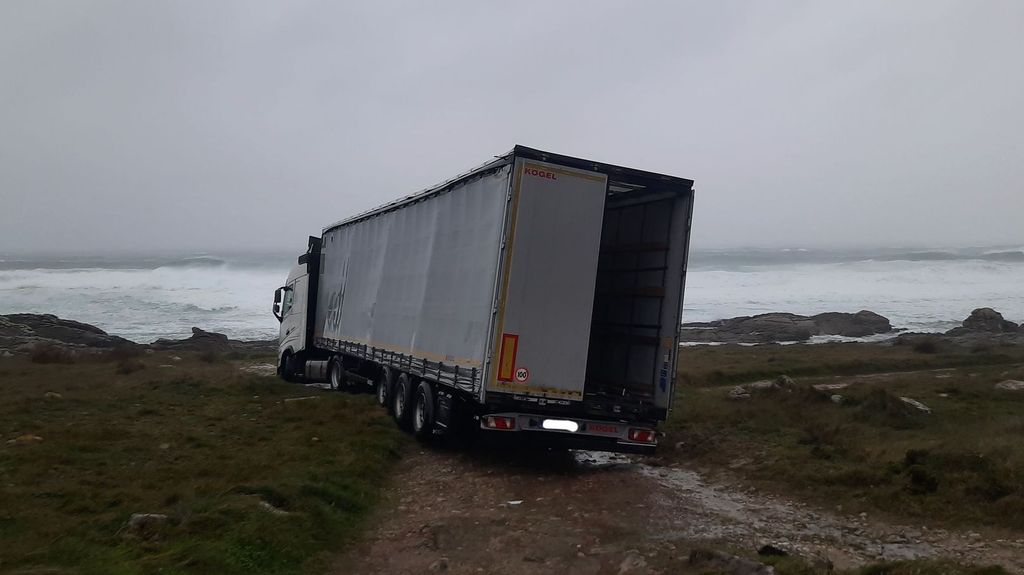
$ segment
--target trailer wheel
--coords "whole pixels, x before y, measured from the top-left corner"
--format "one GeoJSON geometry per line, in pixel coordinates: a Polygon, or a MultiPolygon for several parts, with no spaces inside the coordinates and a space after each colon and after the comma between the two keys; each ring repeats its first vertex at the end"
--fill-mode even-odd
{"type": "Polygon", "coordinates": [[[410,428],[413,397],[413,382],[412,377],[408,374],[402,372],[399,376],[393,389],[394,391],[392,403],[393,409],[393,416],[400,428],[408,430],[410,428]]]}
{"type": "Polygon", "coordinates": [[[335,360],[330,363],[329,370],[329,383],[331,391],[339,391],[345,384],[345,379],[340,361],[335,360]]]}
{"type": "Polygon", "coordinates": [[[412,419],[412,430],[414,435],[421,441],[427,441],[432,437],[434,428],[435,418],[435,395],[431,385],[426,381],[422,381],[418,386],[414,397],[412,419]]]}
{"type": "Polygon", "coordinates": [[[378,404],[390,411],[390,405],[389,400],[392,395],[392,370],[385,366],[379,372],[375,382],[376,383],[375,390],[378,404]]]}

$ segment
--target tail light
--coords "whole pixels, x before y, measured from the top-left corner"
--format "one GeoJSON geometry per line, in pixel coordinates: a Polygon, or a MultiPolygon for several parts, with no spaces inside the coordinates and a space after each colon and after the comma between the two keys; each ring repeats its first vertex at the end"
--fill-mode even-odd
{"type": "Polygon", "coordinates": [[[504,416],[485,416],[483,419],[484,427],[491,429],[502,430],[514,430],[516,427],[516,421],[514,417],[504,416]]]}
{"type": "Polygon", "coordinates": [[[655,443],[656,436],[654,430],[648,429],[632,428],[628,430],[627,436],[629,441],[640,443],[655,443]]]}

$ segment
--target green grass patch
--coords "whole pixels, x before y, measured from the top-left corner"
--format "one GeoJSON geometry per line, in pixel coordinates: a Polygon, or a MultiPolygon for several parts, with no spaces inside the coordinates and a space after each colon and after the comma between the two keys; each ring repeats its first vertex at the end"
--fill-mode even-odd
{"type": "Polygon", "coordinates": [[[75,362],[8,359],[0,362],[4,374],[0,392],[0,571],[61,573],[217,573],[232,574],[297,573],[316,568],[331,553],[351,541],[379,496],[379,490],[404,440],[370,396],[329,393],[240,372],[231,359],[190,356],[175,362],[168,353],[75,362]],[[144,532],[125,527],[134,513],[162,514],[168,518],[144,532]],[[285,401],[300,396],[316,396],[312,399],[285,401]]]}
{"type": "Polygon", "coordinates": [[[665,426],[668,436],[660,455],[737,475],[761,487],[852,512],[868,511],[904,520],[909,517],[946,525],[1024,529],[1024,447],[1019,440],[1024,430],[1024,393],[995,390],[994,383],[1007,379],[1024,379],[1024,348],[1000,348],[997,354],[952,349],[936,354],[879,345],[846,344],[830,346],[779,346],[684,349],[679,364],[689,375],[678,391],[674,412],[665,426]],[[787,373],[803,374],[792,391],[755,391],[749,400],[731,400],[727,397],[733,383],[787,373]],[[900,397],[914,398],[932,409],[929,415],[908,406],[900,397]],[[847,388],[821,392],[811,388],[813,384],[851,383],[847,388]],[[829,397],[836,394],[843,396],[839,404],[829,397]]]}

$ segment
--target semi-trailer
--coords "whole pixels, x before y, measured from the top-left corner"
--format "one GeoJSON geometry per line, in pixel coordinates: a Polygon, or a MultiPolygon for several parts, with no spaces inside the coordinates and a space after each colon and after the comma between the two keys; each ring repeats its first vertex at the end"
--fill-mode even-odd
{"type": "Polygon", "coordinates": [[[511,151],[436,186],[327,226],[319,236],[310,236],[306,250],[274,298],[274,313],[280,322],[278,374],[289,381],[326,382],[333,389],[372,389],[400,426],[426,441],[438,435],[487,434],[499,439],[607,451],[652,452],[657,444],[657,427],[672,407],[694,194],[692,180],[515,146],[511,151]]]}

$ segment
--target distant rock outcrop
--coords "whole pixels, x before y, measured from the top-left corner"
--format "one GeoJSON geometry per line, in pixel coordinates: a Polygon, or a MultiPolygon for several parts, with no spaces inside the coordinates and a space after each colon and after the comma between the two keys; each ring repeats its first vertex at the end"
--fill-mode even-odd
{"type": "Polygon", "coordinates": [[[64,319],[48,314],[10,314],[0,316],[0,349],[14,353],[29,353],[38,346],[55,346],[85,350],[94,349],[108,349],[140,346],[135,343],[121,337],[110,335],[101,329],[91,325],[64,319]]]}
{"type": "Polygon", "coordinates": [[[854,314],[831,312],[808,317],[789,313],[773,313],[740,317],[709,322],[683,324],[681,338],[685,342],[753,343],[792,342],[805,341],[816,335],[834,335],[850,337],[861,337],[892,332],[893,328],[888,319],[871,311],[863,310],[854,314]]]}
{"type": "Polygon", "coordinates": [[[979,308],[972,311],[969,317],[964,320],[962,326],[949,331],[946,335],[958,335],[971,332],[1010,333],[1015,333],[1020,330],[1020,326],[1012,321],[1008,321],[1003,318],[1002,314],[990,308],[979,308]]]}
{"type": "Polygon", "coordinates": [[[219,353],[234,351],[277,351],[277,340],[255,340],[251,341],[231,340],[224,334],[206,331],[196,327],[192,327],[192,336],[181,340],[159,339],[148,346],[152,349],[158,350],[213,352],[219,353]]]}
{"type": "Polygon", "coordinates": [[[262,340],[248,341],[230,340],[226,335],[192,328],[193,336],[182,340],[161,339],[149,345],[139,344],[121,337],[111,335],[99,328],[88,324],[59,318],[49,314],[10,314],[0,316],[0,356],[16,354],[30,354],[41,348],[54,348],[73,355],[81,353],[92,353],[124,348],[185,351],[213,352],[218,353],[234,351],[263,352],[277,351],[276,340],[262,340]]]}
{"type": "Polygon", "coordinates": [[[180,340],[159,339],[149,345],[151,348],[159,350],[173,350],[225,352],[231,350],[231,342],[226,335],[218,333],[205,331],[197,327],[192,327],[192,334],[189,338],[180,340]]]}
{"type": "Polygon", "coordinates": [[[962,322],[962,326],[954,328],[942,334],[905,333],[899,336],[894,343],[898,345],[925,346],[937,350],[939,345],[953,345],[981,350],[1004,345],[1017,345],[1024,344],[1024,327],[1003,318],[1002,314],[990,308],[979,308],[972,311],[969,317],[962,322]]]}

